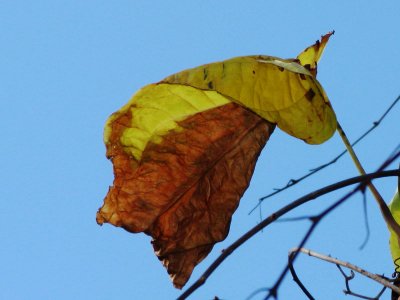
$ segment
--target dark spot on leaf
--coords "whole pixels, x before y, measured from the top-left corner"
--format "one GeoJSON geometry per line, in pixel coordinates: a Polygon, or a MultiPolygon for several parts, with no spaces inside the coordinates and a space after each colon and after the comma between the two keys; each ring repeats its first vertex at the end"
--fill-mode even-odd
{"type": "Polygon", "coordinates": [[[314,99],[315,93],[312,88],[310,88],[305,95],[305,98],[306,96],[307,100],[312,101],[313,97],[314,99]]]}
{"type": "Polygon", "coordinates": [[[208,88],[213,89],[213,83],[211,80],[208,84],[208,88]]]}
{"type": "Polygon", "coordinates": [[[203,71],[203,80],[206,80],[208,76],[208,69],[204,68],[203,71]]]}
{"type": "Polygon", "coordinates": [[[254,75],[256,73],[254,69],[252,72],[254,75]]]}
{"type": "Polygon", "coordinates": [[[311,69],[311,65],[309,64],[305,64],[304,67],[305,68],[310,71],[311,69]]]}
{"type": "Polygon", "coordinates": [[[304,74],[300,73],[299,75],[301,79],[302,80],[306,80],[306,78],[304,74]]]}
{"type": "Polygon", "coordinates": [[[278,66],[278,68],[282,73],[284,70],[284,68],[280,66],[278,66]]]}

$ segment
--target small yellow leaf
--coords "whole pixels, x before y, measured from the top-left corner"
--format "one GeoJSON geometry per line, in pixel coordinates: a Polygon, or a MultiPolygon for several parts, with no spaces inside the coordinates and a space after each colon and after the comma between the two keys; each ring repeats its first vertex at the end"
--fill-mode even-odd
{"type": "MultiPolygon", "coordinates": [[[[397,236],[394,231],[389,228],[390,232],[390,249],[393,261],[396,266],[400,266],[400,241],[399,241],[397,236]]],[[[389,205],[389,208],[395,220],[399,225],[400,223],[400,202],[399,191],[397,190],[392,200],[389,205]]]]}

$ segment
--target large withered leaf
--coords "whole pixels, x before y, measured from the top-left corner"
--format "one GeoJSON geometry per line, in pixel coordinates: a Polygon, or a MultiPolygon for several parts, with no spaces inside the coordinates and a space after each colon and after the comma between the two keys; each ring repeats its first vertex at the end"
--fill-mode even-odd
{"type": "Polygon", "coordinates": [[[127,104],[109,118],[106,125],[104,135],[108,158],[112,159],[115,178],[96,217],[98,224],[109,223],[134,233],[143,232],[151,236],[155,252],[166,268],[176,287],[181,288],[188,280],[194,267],[209,253],[215,243],[224,239],[228,233],[232,215],[249,183],[259,154],[276,125],[288,133],[311,144],[321,143],[331,137],[336,128],[335,114],[323,89],[316,79],[316,64],[330,35],[323,36],[321,42],[309,47],[295,59],[283,59],[267,56],[256,56],[240,57],[187,70],[168,77],[157,84],[151,84],[139,90],[127,104]]]}
{"type": "Polygon", "coordinates": [[[167,133],[160,144],[149,143],[143,152],[140,162],[134,159],[124,151],[120,138],[123,131],[131,122],[131,112],[126,112],[113,121],[111,134],[107,148],[107,155],[113,160],[115,176],[114,185],[110,189],[102,209],[98,212],[97,219],[99,224],[108,222],[132,232],[143,231],[153,237],[153,244],[156,254],[167,268],[175,286],[180,288],[186,283],[193,269],[211,250],[215,243],[224,239],[228,233],[231,217],[238,205],[240,199],[248,185],[258,156],[266,141],[274,129],[274,125],[262,119],[253,113],[232,102],[191,116],[179,123],[181,130],[167,133]]]}

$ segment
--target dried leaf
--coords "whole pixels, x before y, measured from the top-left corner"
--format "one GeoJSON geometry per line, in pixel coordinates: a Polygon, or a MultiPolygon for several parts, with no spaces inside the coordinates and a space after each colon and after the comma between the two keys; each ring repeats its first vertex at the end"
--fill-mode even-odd
{"type": "Polygon", "coordinates": [[[187,70],[168,77],[157,84],[151,84],[139,90],[127,104],[109,118],[105,127],[104,136],[108,157],[113,163],[115,179],[96,217],[98,224],[109,223],[133,233],[143,232],[151,236],[155,253],[167,269],[176,287],[181,288],[188,280],[194,267],[211,251],[215,243],[224,239],[228,233],[232,215],[236,209],[243,194],[249,184],[257,158],[276,125],[288,133],[309,143],[321,143],[331,137],[336,127],[335,115],[325,94],[312,69],[304,67],[300,62],[310,62],[318,60],[327,38],[323,45],[309,47],[296,59],[283,59],[267,56],[256,56],[240,57],[187,70]]]}
{"type": "MultiPolygon", "coordinates": [[[[105,204],[96,216],[99,224],[106,222],[122,227],[131,232],[145,232],[153,237],[153,243],[156,253],[163,262],[177,287],[182,287],[189,277],[195,265],[203,259],[211,250],[215,242],[223,240],[228,233],[231,217],[249,183],[258,155],[275,126],[236,104],[230,102],[190,115],[185,119],[175,122],[175,128],[164,133],[165,124],[171,123],[171,114],[166,121],[158,117],[150,128],[156,128],[145,146],[142,145],[144,135],[131,135],[132,124],[140,118],[136,111],[147,111],[148,107],[143,107],[139,94],[129,108],[114,115],[106,144],[108,157],[112,159],[114,166],[115,180],[105,200],[105,204]],[[162,137],[153,134],[163,132],[162,137]],[[139,156],[139,148],[143,149],[139,156]]],[[[205,92],[185,86],[161,84],[148,87],[153,91],[145,91],[144,95],[152,95],[157,98],[148,99],[151,106],[158,100],[166,99],[167,107],[177,99],[184,103],[187,96],[195,103],[202,96],[211,104],[220,103],[217,93],[211,91],[212,97],[205,97],[205,92]]]]}

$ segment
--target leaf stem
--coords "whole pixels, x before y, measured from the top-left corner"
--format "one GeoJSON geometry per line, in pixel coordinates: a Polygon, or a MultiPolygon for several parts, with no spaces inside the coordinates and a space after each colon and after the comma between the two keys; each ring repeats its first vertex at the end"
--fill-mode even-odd
{"type": "MultiPolygon", "coordinates": [[[[383,217],[388,227],[394,231],[400,240],[400,226],[394,219],[388,207],[380,194],[371,181],[367,185],[369,189],[375,198],[380,209],[383,217]]],[[[356,167],[361,175],[365,175],[366,173],[360,162],[351,145],[344,131],[339,122],[337,124],[337,130],[341,137],[356,167]]]]}

